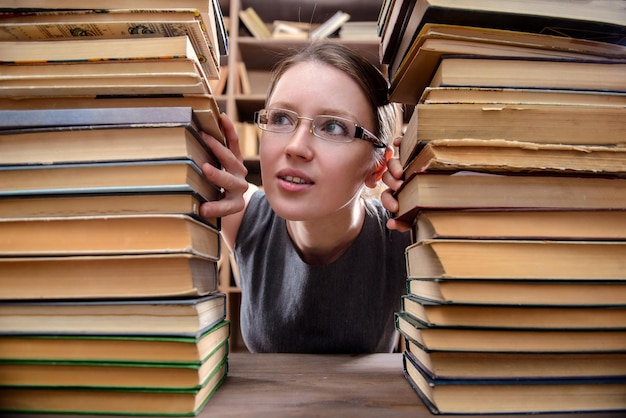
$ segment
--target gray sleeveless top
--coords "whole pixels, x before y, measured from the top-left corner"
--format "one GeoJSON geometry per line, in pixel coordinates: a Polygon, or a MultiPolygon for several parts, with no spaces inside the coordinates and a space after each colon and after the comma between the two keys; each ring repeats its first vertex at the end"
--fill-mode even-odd
{"type": "Polygon", "coordinates": [[[396,334],[393,313],[400,310],[401,297],[406,291],[405,249],[410,243],[410,234],[387,230],[385,226],[389,214],[378,200],[366,201],[366,217],[362,231],[350,248],[336,261],[327,265],[309,265],[301,259],[288,234],[285,220],[277,216],[270,207],[263,192],[258,190],[253,196],[246,210],[236,241],[234,254],[239,268],[242,294],[241,317],[241,331],[247,347],[253,352],[348,353],[388,352],[393,350],[396,334]]]}

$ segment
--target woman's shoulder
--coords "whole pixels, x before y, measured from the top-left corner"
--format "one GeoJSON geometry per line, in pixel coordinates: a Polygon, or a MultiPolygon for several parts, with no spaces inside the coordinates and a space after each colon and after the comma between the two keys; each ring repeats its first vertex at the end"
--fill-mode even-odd
{"type": "Polygon", "coordinates": [[[275,217],[275,214],[268,202],[264,192],[259,189],[252,194],[245,210],[238,233],[236,242],[239,242],[240,237],[245,236],[247,242],[255,236],[260,236],[264,234],[269,225],[272,225],[275,217]]]}

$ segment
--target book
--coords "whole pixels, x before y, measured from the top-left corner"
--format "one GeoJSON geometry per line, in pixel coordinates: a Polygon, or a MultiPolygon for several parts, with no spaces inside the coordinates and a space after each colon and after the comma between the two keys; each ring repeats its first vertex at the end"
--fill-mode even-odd
{"type": "Polygon", "coordinates": [[[9,359],[5,356],[0,365],[10,386],[3,386],[1,408],[3,412],[92,413],[157,415],[161,414],[194,415],[203,407],[223,381],[227,373],[227,342],[231,325],[228,321],[222,321],[198,337],[172,336],[168,337],[52,335],[0,336],[0,345],[3,353],[12,353],[12,349],[21,350],[9,359]]]}
{"type": "Polygon", "coordinates": [[[378,22],[378,36],[380,37],[379,60],[382,64],[388,64],[394,53],[404,34],[405,27],[409,17],[415,4],[415,0],[391,0],[381,6],[381,12],[378,22]]]}
{"type": "Polygon", "coordinates": [[[216,31],[215,38],[217,39],[217,43],[219,55],[224,56],[229,55],[230,47],[229,40],[229,36],[227,27],[229,26],[228,22],[228,17],[224,17],[222,10],[221,5],[218,0],[211,0],[212,9],[215,22],[214,26],[216,31]]]}
{"type": "Polygon", "coordinates": [[[501,175],[467,172],[459,172],[454,174],[432,173],[425,173],[406,178],[403,184],[396,194],[399,204],[399,209],[395,216],[401,220],[413,222],[418,211],[424,209],[575,209],[601,210],[606,209],[622,209],[626,207],[626,180],[621,178],[583,177],[548,175],[501,175]]]}
{"type": "Polygon", "coordinates": [[[199,364],[173,363],[158,364],[140,363],[78,362],[63,361],[57,362],[13,361],[0,362],[0,369],[3,373],[0,383],[2,389],[8,389],[32,387],[47,388],[85,388],[100,389],[105,388],[121,390],[136,389],[182,390],[200,388],[211,375],[216,366],[224,362],[227,356],[228,347],[224,339],[214,350],[206,360],[199,364]]]}
{"type": "Polygon", "coordinates": [[[230,336],[230,321],[224,320],[197,336],[179,335],[172,336],[156,335],[76,335],[0,334],[1,359],[5,361],[54,362],[65,362],[84,363],[103,362],[111,364],[139,363],[156,365],[171,364],[199,365],[208,358],[217,347],[230,336]]]}
{"type": "Polygon", "coordinates": [[[549,104],[568,104],[615,105],[626,106],[626,94],[614,92],[601,92],[577,90],[552,90],[529,88],[492,88],[470,87],[426,87],[419,103],[431,104],[442,103],[483,103],[490,104],[499,103],[516,104],[520,103],[549,104]]]}
{"type": "Polygon", "coordinates": [[[0,299],[7,301],[27,300],[124,299],[197,297],[219,292],[216,260],[187,253],[157,254],[128,255],[30,256],[0,258],[0,271],[4,272],[0,279],[0,299]]]}
{"type": "Polygon", "coordinates": [[[329,37],[339,30],[350,18],[350,14],[344,12],[339,10],[328,19],[310,32],[309,37],[312,40],[316,40],[323,39],[329,37]]]}
{"type": "Polygon", "coordinates": [[[540,143],[555,143],[580,145],[599,144],[621,144],[626,136],[626,107],[621,106],[585,105],[517,104],[498,104],[461,103],[457,104],[418,104],[415,108],[419,122],[417,128],[417,142],[438,139],[502,139],[516,141],[540,143]]]}
{"type": "Polygon", "coordinates": [[[247,68],[245,62],[241,61],[237,63],[237,69],[240,86],[239,86],[242,94],[248,95],[252,93],[251,88],[251,83],[248,74],[247,68]]]}
{"type": "Polygon", "coordinates": [[[626,266],[623,262],[626,251],[626,242],[619,240],[612,241],[540,240],[521,239],[517,240],[495,239],[435,239],[419,241],[406,248],[407,273],[409,277],[430,278],[467,278],[484,279],[488,278],[513,279],[539,279],[588,280],[599,279],[621,281],[626,277],[626,266]]]}
{"type": "Polygon", "coordinates": [[[218,260],[220,252],[219,231],[209,225],[185,215],[118,215],[116,216],[104,216],[8,219],[0,219],[0,256],[5,257],[90,255],[141,254],[180,254],[187,253],[218,260]]]}
{"type": "Polygon", "coordinates": [[[197,64],[193,60],[183,59],[138,60],[91,62],[55,63],[44,65],[40,64],[6,65],[2,66],[2,74],[0,78],[0,97],[13,97],[86,96],[102,94],[126,96],[131,95],[185,95],[208,96],[212,94],[209,83],[198,70],[197,64]]]}
{"type": "MultiPolygon", "coordinates": [[[[424,277],[408,277],[407,290],[410,295],[438,303],[490,304],[536,306],[614,306],[626,304],[626,298],[624,294],[626,284],[622,279],[614,280],[597,277],[590,277],[586,279],[544,278],[525,277],[512,279],[496,277],[477,278],[455,277],[432,278],[424,277]]],[[[518,275],[524,275],[524,270],[520,268],[518,275]]]]}
{"type": "Polygon", "coordinates": [[[45,218],[65,216],[81,216],[142,215],[182,214],[199,219],[218,229],[220,228],[219,218],[201,218],[199,214],[200,205],[206,201],[193,192],[185,193],[158,192],[150,193],[129,190],[123,193],[111,193],[105,192],[89,194],[89,193],[74,195],[42,195],[20,196],[10,198],[6,197],[0,199],[0,218],[10,219],[21,218],[45,218]]]}
{"type": "Polygon", "coordinates": [[[305,40],[309,38],[310,23],[303,23],[295,21],[277,20],[272,21],[272,28],[271,35],[272,39],[297,40],[305,40]]]}
{"type": "Polygon", "coordinates": [[[0,41],[35,41],[70,39],[87,36],[94,39],[107,39],[184,36],[188,37],[208,78],[219,78],[219,64],[220,46],[217,40],[217,29],[214,37],[212,28],[218,24],[219,19],[207,19],[209,13],[201,13],[196,9],[173,8],[165,9],[112,9],[65,9],[61,10],[45,9],[22,11],[18,10],[12,16],[4,16],[0,23],[0,41]]]}
{"type": "Polygon", "coordinates": [[[515,353],[519,352],[538,353],[571,353],[624,352],[626,348],[626,330],[586,329],[522,329],[488,328],[433,327],[429,327],[403,312],[395,313],[396,327],[410,342],[427,350],[471,352],[508,352],[515,353]]]}
{"type": "Polygon", "coordinates": [[[503,31],[494,29],[450,26],[442,25],[426,25],[420,35],[400,62],[391,65],[389,69],[390,89],[390,99],[396,102],[412,104],[418,103],[425,88],[429,86],[442,58],[451,55],[491,57],[502,57],[522,59],[607,61],[612,60],[623,61],[626,57],[626,50],[624,46],[575,39],[571,38],[503,31]]]}
{"type": "Polygon", "coordinates": [[[269,39],[272,37],[272,33],[257,13],[253,7],[248,7],[239,11],[239,17],[245,27],[252,35],[254,37],[258,39],[269,39]]]}
{"type": "Polygon", "coordinates": [[[227,356],[227,345],[225,339],[216,347],[206,360],[199,364],[161,364],[139,363],[77,362],[66,361],[58,362],[11,361],[0,361],[0,370],[3,375],[1,385],[2,389],[12,389],[20,387],[61,388],[124,389],[143,389],[174,390],[197,389],[203,386],[210,377],[216,366],[224,362],[227,356]]]}
{"type": "Polygon", "coordinates": [[[132,162],[83,163],[27,166],[0,166],[0,198],[22,196],[57,195],[89,195],[107,192],[111,193],[144,192],[157,193],[161,192],[187,193],[194,192],[207,201],[219,200],[220,190],[205,179],[200,170],[192,161],[170,160],[162,161],[132,162]]]}
{"type": "Polygon", "coordinates": [[[199,166],[207,162],[217,167],[219,163],[193,126],[173,123],[161,126],[138,126],[130,127],[123,125],[96,126],[92,125],[37,129],[29,130],[25,128],[11,133],[0,134],[0,165],[25,165],[91,162],[174,160],[190,160],[199,166]]]}
{"type": "Polygon", "coordinates": [[[570,412],[593,411],[622,411],[626,409],[626,401],[623,395],[626,390],[626,382],[623,378],[571,379],[524,379],[506,378],[502,379],[458,378],[447,379],[430,377],[413,357],[406,352],[403,356],[403,369],[408,382],[422,400],[432,414],[469,414],[570,412]]]}
{"type": "Polygon", "coordinates": [[[510,305],[459,303],[450,303],[433,301],[413,295],[403,295],[402,300],[402,311],[429,327],[507,328],[526,329],[548,329],[552,328],[567,329],[626,329],[626,306],[621,305],[613,306],[572,306],[554,305],[550,306],[528,305],[510,305]]]}
{"type": "MultiPolygon", "coordinates": [[[[182,124],[190,124],[194,122],[200,130],[210,134],[219,140],[225,141],[219,123],[220,110],[214,96],[204,96],[200,97],[175,95],[171,96],[118,96],[96,95],[81,97],[76,96],[70,97],[66,96],[60,97],[0,98],[0,111],[7,111],[16,112],[5,115],[17,115],[16,111],[37,111],[41,113],[24,113],[21,117],[23,122],[30,124],[34,123],[45,110],[49,110],[52,115],[64,114],[60,110],[65,110],[77,123],[81,124],[90,119],[94,122],[102,125],[95,116],[118,115],[117,118],[126,118],[126,122],[137,124],[146,122],[140,115],[151,115],[153,123],[167,123],[178,122],[182,124]],[[183,117],[177,121],[172,119],[176,114],[180,116],[184,114],[192,119],[183,117]],[[162,115],[160,119],[156,116],[160,113],[162,115]],[[82,109],[99,109],[97,110],[80,110],[82,109]],[[192,109],[191,113],[184,108],[192,109]],[[126,110],[120,112],[119,107],[126,110]],[[118,116],[122,112],[126,116],[118,116]],[[128,116],[135,114],[136,118],[128,116]]],[[[125,119],[118,120],[113,123],[118,123],[125,119]]],[[[14,129],[21,129],[18,125],[14,129]]]]}
{"type": "Polygon", "coordinates": [[[583,210],[561,210],[555,211],[543,210],[425,210],[420,211],[416,219],[414,239],[415,242],[437,239],[496,239],[551,240],[622,240],[626,235],[626,210],[605,211],[583,210]]]}
{"type": "Polygon", "coordinates": [[[595,1],[592,7],[584,2],[572,2],[565,0],[553,0],[530,3],[522,0],[504,2],[467,0],[462,1],[448,0],[413,0],[399,2],[391,7],[401,9],[401,28],[385,31],[381,35],[381,62],[388,64],[393,57],[405,55],[406,44],[411,44],[424,25],[430,23],[471,26],[560,36],[586,40],[596,40],[602,42],[622,44],[626,31],[626,18],[624,18],[623,7],[619,2],[607,1],[595,1]]]}
{"type": "Polygon", "coordinates": [[[16,64],[37,63],[46,64],[58,62],[62,63],[80,61],[127,60],[139,59],[143,60],[152,59],[169,59],[182,58],[200,62],[187,36],[169,37],[132,38],[114,39],[77,39],[46,41],[0,41],[0,62],[4,64],[16,64]]]}
{"type": "Polygon", "coordinates": [[[443,57],[430,83],[430,87],[447,87],[458,86],[547,89],[558,90],[583,90],[607,92],[621,92],[626,91],[626,82],[623,75],[626,70],[626,62],[614,61],[601,62],[595,61],[568,61],[532,59],[500,58],[475,56],[467,57],[450,57],[443,57]]]}
{"type": "Polygon", "coordinates": [[[0,334],[38,334],[122,335],[178,335],[199,336],[225,319],[226,313],[226,302],[224,293],[215,293],[210,295],[192,298],[119,300],[29,301],[3,302],[0,306],[0,334]]]}
{"type": "Polygon", "coordinates": [[[383,31],[388,23],[390,9],[391,9],[392,5],[395,0],[383,0],[379,13],[377,17],[376,24],[377,36],[380,37],[383,31]]]}
{"type": "MultiPolygon", "coordinates": [[[[145,127],[188,126],[196,130],[201,129],[221,140],[222,134],[217,120],[218,116],[210,109],[200,112],[195,111],[192,107],[134,107],[114,107],[112,102],[106,107],[64,108],[42,108],[28,109],[0,110],[0,134],[22,132],[27,129],[48,129],[54,128],[75,129],[116,128],[145,127]]],[[[94,100],[96,106],[101,101],[94,100]]]]}
{"type": "MultiPolygon", "coordinates": [[[[463,138],[459,139],[437,139],[428,141],[410,140],[400,146],[400,153],[411,153],[411,144],[417,154],[412,158],[406,156],[405,177],[414,173],[470,171],[492,173],[506,173],[569,174],[583,175],[618,176],[626,174],[626,147],[620,146],[552,144],[496,139],[480,139],[463,138]]],[[[598,140],[602,141],[602,136],[597,136],[598,140]]]]}
{"type": "Polygon", "coordinates": [[[112,126],[116,127],[122,125],[126,127],[141,126],[191,125],[193,127],[195,120],[194,110],[190,107],[169,107],[165,108],[157,107],[129,107],[127,108],[94,108],[72,109],[42,109],[20,110],[4,110],[0,111],[1,120],[0,133],[12,130],[23,130],[29,128],[80,127],[103,127],[112,126]]]}
{"type": "Polygon", "coordinates": [[[596,353],[518,353],[438,351],[427,350],[405,339],[405,348],[404,353],[421,366],[426,375],[432,378],[449,379],[469,378],[496,379],[509,379],[513,378],[524,379],[564,378],[605,378],[622,377],[626,369],[626,352],[596,353]]]}
{"type": "Polygon", "coordinates": [[[199,388],[166,390],[148,388],[144,389],[78,388],[36,388],[31,387],[5,388],[0,394],[0,407],[5,412],[93,414],[140,415],[162,415],[195,416],[202,410],[224,381],[227,375],[227,363],[224,359],[219,366],[214,369],[205,384],[199,388]]]}
{"type": "Polygon", "coordinates": [[[339,33],[339,38],[344,40],[379,41],[377,34],[376,21],[348,21],[343,24],[339,33]]]}

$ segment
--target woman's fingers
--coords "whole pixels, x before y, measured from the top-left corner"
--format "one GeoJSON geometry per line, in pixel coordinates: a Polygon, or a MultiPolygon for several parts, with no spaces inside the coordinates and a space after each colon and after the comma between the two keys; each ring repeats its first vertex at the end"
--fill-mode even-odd
{"type": "Polygon", "coordinates": [[[210,182],[222,190],[222,198],[218,201],[205,202],[200,209],[201,216],[208,217],[221,217],[242,211],[245,206],[243,195],[248,188],[248,184],[246,178],[248,171],[244,164],[239,145],[239,140],[234,126],[228,117],[222,113],[220,120],[226,141],[226,145],[212,136],[202,132],[201,136],[221,165],[220,169],[208,163],[203,164],[201,168],[204,176],[210,182]]]}

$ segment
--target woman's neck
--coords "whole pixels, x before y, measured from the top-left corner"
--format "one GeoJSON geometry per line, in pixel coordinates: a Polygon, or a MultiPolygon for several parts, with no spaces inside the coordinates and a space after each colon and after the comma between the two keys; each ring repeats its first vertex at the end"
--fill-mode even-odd
{"type": "Polygon", "coordinates": [[[334,216],[312,221],[286,221],[288,232],[294,245],[305,262],[315,265],[329,264],[337,260],[352,244],[358,236],[363,226],[365,215],[365,208],[362,200],[358,197],[352,204],[344,208],[334,216]]]}

